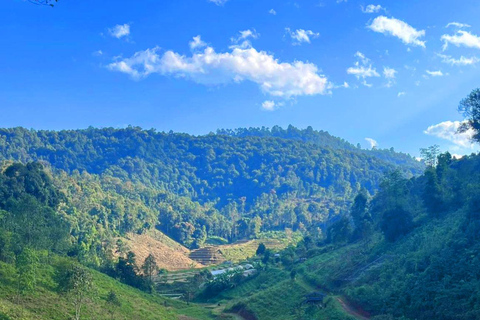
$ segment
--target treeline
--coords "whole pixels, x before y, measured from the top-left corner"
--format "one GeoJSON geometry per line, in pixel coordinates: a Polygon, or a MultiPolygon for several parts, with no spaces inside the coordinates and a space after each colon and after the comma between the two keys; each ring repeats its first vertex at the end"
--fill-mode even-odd
{"type": "MultiPolygon", "coordinates": [[[[25,162],[40,161],[49,167],[56,184],[70,201],[58,208],[71,223],[73,234],[79,242],[79,255],[98,256],[102,241],[98,235],[122,235],[129,232],[141,233],[155,227],[187,246],[198,247],[210,236],[219,236],[230,241],[257,236],[259,232],[289,228],[314,231],[329,218],[345,210],[356,193],[364,188],[369,194],[375,191],[385,171],[395,168],[395,162],[383,160],[326,133],[310,130],[300,130],[290,127],[286,130],[275,128],[268,132],[280,132],[281,134],[260,135],[253,129],[244,129],[242,134],[231,136],[222,133],[198,137],[182,134],[164,133],[132,127],[124,129],[113,128],[60,131],[37,131],[20,128],[0,129],[0,160],[25,162]],[[330,143],[309,143],[324,136],[330,143]]],[[[408,175],[417,172],[422,165],[411,159],[400,167],[408,175]]],[[[401,164],[405,155],[387,151],[401,164]]]]}
{"type": "Polygon", "coordinates": [[[289,124],[286,130],[276,125],[271,128],[262,127],[258,128],[221,129],[217,130],[217,134],[238,137],[249,137],[253,136],[260,137],[272,137],[300,141],[307,143],[311,143],[321,147],[325,147],[333,149],[348,150],[354,152],[364,153],[395,165],[402,165],[401,170],[408,176],[417,174],[423,169],[423,165],[414,158],[408,154],[399,152],[395,152],[394,148],[384,149],[380,149],[375,147],[371,149],[363,148],[359,142],[355,145],[343,139],[331,135],[327,132],[322,130],[315,130],[310,126],[305,129],[299,129],[289,124]]]}
{"type": "MultiPolygon", "coordinates": [[[[327,193],[337,194],[345,193],[350,194],[361,186],[373,193],[385,169],[392,169],[392,163],[346,148],[315,145],[291,139],[252,136],[242,137],[232,137],[223,135],[191,136],[183,134],[159,133],[154,130],[142,130],[136,126],[123,129],[93,129],[66,131],[36,131],[17,128],[0,130],[0,155],[3,159],[24,162],[44,160],[54,167],[71,173],[77,170],[95,174],[105,174],[127,180],[138,182],[189,197],[200,202],[214,202],[221,207],[230,201],[245,197],[246,205],[252,205],[260,195],[275,190],[278,195],[294,194],[300,197],[320,195],[327,193]]],[[[419,173],[420,165],[412,159],[404,169],[419,173]]]]}

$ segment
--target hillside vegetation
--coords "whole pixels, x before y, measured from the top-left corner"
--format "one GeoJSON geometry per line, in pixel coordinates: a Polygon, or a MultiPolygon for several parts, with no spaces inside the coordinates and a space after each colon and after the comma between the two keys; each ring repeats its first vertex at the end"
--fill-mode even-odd
{"type": "MultiPolygon", "coordinates": [[[[370,199],[361,192],[356,198],[349,213],[330,226],[326,239],[318,239],[308,236],[295,248],[291,247],[282,252],[280,261],[262,259],[271,267],[254,278],[232,288],[228,287],[215,295],[214,301],[222,301],[235,310],[245,309],[257,319],[270,319],[270,313],[285,319],[310,319],[312,310],[303,306],[304,295],[317,290],[328,294],[326,312],[334,296],[343,296],[342,300],[374,319],[436,319],[445,320],[462,319],[471,320],[480,318],[480,259],[479,253],[480,225],[479,203],[480,155],[474,155],[457,160],[453,159],[449,153],[439,155],[430,154],[430,165],[422,176],[406,179],[398,172],[393,172],[386,176],[377,194],[370,199]],[[301,317],[295,316],[296,312],[303,313],[301,317]]],[[[338,312],[338,306],[330,311],[338,312]]]]}
{"type": "MultiPolygon", "coordinates": [[[[389,150],[362,150],[324,132],[318,132],[311,129],[301,130],[291,127],[287,129],[241,129],[233,136],[222,133],[203,136],[192,136],[184,134],[164,133],[132,127],[124,129],[95,129],[60,131],[37,131],[20,128],[0,129],[0,160],[22,162],[40,161],[49,169],[55,184],[65,195],[68,200],[60,208],[71,222],[79,244],[79,250],[96,250],[95,233],[105,239],[131,232],[140,233],[156,228],[175,240],[191,248],[198,248],[210,237],[221,237],[230,241],[258,236],[259,232],[289,228],[312,231],[332,217],[346,209],[353,196],[363,188],[374,194],[385,171],[398,167],[409,176],[421,172],[422,165],[409,156],[389,150]]],[[[93,259],[96,253],[83,253],[89,259],[93,259]]]]}

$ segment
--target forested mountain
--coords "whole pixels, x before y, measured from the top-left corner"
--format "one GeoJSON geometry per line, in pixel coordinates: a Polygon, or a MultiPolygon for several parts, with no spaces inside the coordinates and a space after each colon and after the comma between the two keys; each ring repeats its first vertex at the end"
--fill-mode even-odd
{"type": "Polygon", "coordinates": [[[329,227],[326,236],[319,238],[309,234],[295,247],[289,247],[276,259],[266,254],[260,254],[259,258],[270,267],[257,278],[232,285],[225,284],[218,290],[219,284],[215,282],[204,290],[210,301],[220,301],[232,308],[257,319],[315,319],[319,318],[352,319],[351,315],[358,319],[393,320],[425,319],[452,320],[475,320],[480,318],[480,211],[480,155],[472,155],[456,160],[448,152],[431,158],[436,159],[423,175],[408,179],[398,171],[387,174],[375,196],[371,197],[362,192],[357,195],[349,211],[329,227]],[[333,314],[337,300],[326,297],[326,309],[302,303],[306,294],[319,289],[327,295],[333,294],[346,306],[350,314],[333,314]],[[282,293],[289,290],[293,293],[286,296],[282,293]]]}
{"type": "Polygon", "coordinates": [[[199,247],[208,236],[219,236],[232,240],[255,236],[260,231],[295,229],[314,229],[346,208],[354,195],[363,189],[374,194],[384,173],[397,167],[408,176],[419,173],[423,165],[406,155],[387,150],[380,151],[389,154],[388,159],[377,156],[376,152],[359,149],[338,138],[311,129],[301,130],[291,127],[286,130],[276,127],[271,130],[241,129],[227,135],[224,131],[204,136],[192,136],[184,134],[164,133],[132,127],[124,129],[113,128],[60,131],[37,131],[20,128],[0,129],[0,160],[26,163],[38,160],[51,169],[57,185],[69,199],[66,216],[74,220],[80,235],[93,228],[112,234],[124,234],[131,231],[139,232],[156,227],[185,245],[199,247]]]}
{"type": "Polygon", "coordinates": [[[403,153],[395,152],[393,148],[387,149],[381,149],[375,148],[369,149],[361,148],[360,144],[355,145],[341,138],[330,135],[328,132],[320,130],[320,131],[315,130],[310,126],[305,129],[299,129],[290,125],[286,130],[276,125],[270,129],[265,127],[259,128],[241,128],[233,130],[229,129],[223,129],[217,130],[217,134],[238,137],[248,137],[252,136],[261,137],[274,137],[312,143],[321,147],[327,147],[333,149],[347,150],[367,154],[396,165],[402,165],[406,173],[417,174],[423,168],[422,164],[417,161],[409,155],[403,153]]]}

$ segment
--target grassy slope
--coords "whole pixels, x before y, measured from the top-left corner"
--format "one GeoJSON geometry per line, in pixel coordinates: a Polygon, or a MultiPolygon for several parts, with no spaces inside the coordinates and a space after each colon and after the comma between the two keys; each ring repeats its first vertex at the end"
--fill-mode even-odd
{"type": "MultiPolygon", "coordinates": [[[[91,300],[83,310],[82,319],[110,319],[109,307],[106,302],[106,298],[110,290],[114,290],[122,304],[114,312],[113,319],[158,319],[167,320],[179,319],[179,315],[185,315],[195,319],[207,320],[213,318],[210,311],[195,305],[189,305],[179,301],[169,300],[156,296],[150,295],[128,286],[124,285],[113,279],[96,271],[92,271],[96,291],[91,300]],[[167,307],[163,306],[167,300],[167,307]]],[[[73,308],[70,302],[64,296],[57,293],[53,279],[55,271],[55,264],[61,258],[54,258],[55,262],[51,264],[42,264],[39,270],[38,284],[35,292],[16,298],[14,270],[11,264],[0,263],[0,319],[51,320],[64,320],[70,318],[73,314],[73,308]]]]}
{"type": "Polygon", "coordinates": [[[345,313],[334,296],[329,296],[326,300],[326,308],[322,309],[317,306],[308,306],[303,303],[305,295],[316,290],[305,281],[301,275],[294,281],[290,279],[289,272],[276,268],[271,268],[262,272],[257,276],[241,284],[235,288],[223,292],[217,297],[211,300],[212,303],[219,303],[226,310],[232,310],[236,312],[241,308],[246,310],[250,314],[261,320],[272,320],[319,319],[344,320],[352,320],[354,319],[345,313]]]}

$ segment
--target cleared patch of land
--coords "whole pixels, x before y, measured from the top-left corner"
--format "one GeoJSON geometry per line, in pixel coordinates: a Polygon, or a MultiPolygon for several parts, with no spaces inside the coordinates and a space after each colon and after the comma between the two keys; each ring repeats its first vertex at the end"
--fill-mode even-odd
{"type": "Polygon", "coordinates": [[[190,250],[187,249],[158,231],[140,235],[136,234],[128,234],[124,241],[129,250],[135,253],[138,264],[141,266],[150,253],[155,257],[158,267],[170,271],[186,270],[194,268],[200,268],[204,267],[202,264],[189,258],[190,250]]]}

